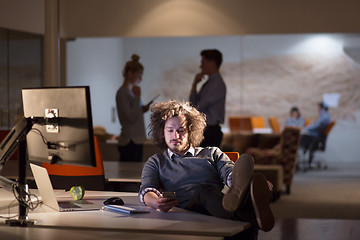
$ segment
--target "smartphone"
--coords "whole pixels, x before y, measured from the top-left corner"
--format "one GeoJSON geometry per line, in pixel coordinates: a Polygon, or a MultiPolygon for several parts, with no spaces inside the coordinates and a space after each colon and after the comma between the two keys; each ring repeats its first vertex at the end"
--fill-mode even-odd
{"type": "Polygon", "coordinates": [[[176,193],[174,192],[163,192],[162,194],[163,198],[170,198],[170,200],[175,200],[176,198],[176,193]]]}

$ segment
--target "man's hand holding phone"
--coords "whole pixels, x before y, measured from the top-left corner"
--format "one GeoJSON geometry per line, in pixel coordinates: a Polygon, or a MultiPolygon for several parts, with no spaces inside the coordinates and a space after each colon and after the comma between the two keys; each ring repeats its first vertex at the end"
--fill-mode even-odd
{"type": "Polygon", "coordinates": [[[163,198],[168,198],[170,200],[176,200],[176,193],[174,192],[163,192],[162,195],[163,198]]]}
{"type": "Polygon", "coordinates": [[[158,209],[164,212],[168,212],[169,210],[177,205],[178,205],[178,201],[177,203],[175,192],[163,192],[161,196],[157,199],[156,204],[154,208],[158,209]]]}

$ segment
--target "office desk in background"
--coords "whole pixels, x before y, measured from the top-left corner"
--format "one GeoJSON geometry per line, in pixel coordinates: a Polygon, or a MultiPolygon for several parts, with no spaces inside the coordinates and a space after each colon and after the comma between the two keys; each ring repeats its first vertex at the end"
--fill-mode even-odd
{"type": "MultiPolygon", "coordinates": [[[[165,234],[189,236],[198,236],[225,237],[229,237],[243,231],[251,225],[245,222],[227,220],[188,211],[178,208],[174,208],[171,212],[165,213],[143,206],[141,207],[149,209],[151,213],[137,214],[124,214],[101,210],[95,211],[58,212],[44,205],[42,205],[33,211],[29,211],[28,218],[36,221],[35,228],[49,228],[57,230],[86,231],[92,230],[96,234],[103,235],[103,232],[111,232],[115,234],[121,233],[146,234],[165,234]]],[[[88,191],[84,198],[96,204],[102,205],[102,201],[108,197],[117,196],[121,197],[124,201],[126,206],[141,206],[136,193],[88,191]]],[[[14,198],[12,193],[0,188],[0,214],[5,218],[8,214],[7,206],[14,198]]],[[[17,207],[11,207],[11,214],[17,214],[17,207]]],[[[5,224],[5,219],[0,219],[0,226],[5,224]]],[[[65,198],[63,194],[67,195],[69,193],[61,193],[58,198],[65,198]]],[[[3,228],[4,233],[8,231],[8,228],[3,228]]]]}
{"type": "Polygon", "coordinates": [[[143,167],[145,163],[143,162],[123,162],[107,161],[103,161],[106,181],[106,190],[117,191],[138,192],[140,188],[141,180],[141,174],[143,167]]]}
{"type": "Polygon", "coordinates": [[[116,181],[139,182],[140,184],[141,175],[143,167],[145,163],[146,162],[119,162],[109,161],[105,161],[103,162],[104,166],[105,176],[108,181],[116,181]]]}

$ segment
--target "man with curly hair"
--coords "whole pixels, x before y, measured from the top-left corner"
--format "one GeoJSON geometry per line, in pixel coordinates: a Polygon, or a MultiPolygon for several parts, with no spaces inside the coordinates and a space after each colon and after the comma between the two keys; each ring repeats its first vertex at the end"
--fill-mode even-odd
{"type": "Polygon", "coordinates": [[[167,212],[175,206],[197,212],[223,218],[249,222],[253,225],[252,233],[256,233],[259,228],[265,231],[269,231],[273,228],[274,220],[269,204],[271,187],[262,174],[253,174],[254,159],[248,154],[242,154],[235,164],[217,147],[198,147],[203,139],[203,133],[206,126],[206,117],[187,102],[173,101],[155,103],[151,109],[150,135],[156,145],[166,150],[161,154],[155,154],[148,159],[143,168],[139,196],[140,201],[144,204],[160,211],[167,212]],[[176,198],[169,198],[162,195],[163,192],[175,192],[176,198]],[[222,192],[226,184],[229,188],[226,194],[222,192]]]}

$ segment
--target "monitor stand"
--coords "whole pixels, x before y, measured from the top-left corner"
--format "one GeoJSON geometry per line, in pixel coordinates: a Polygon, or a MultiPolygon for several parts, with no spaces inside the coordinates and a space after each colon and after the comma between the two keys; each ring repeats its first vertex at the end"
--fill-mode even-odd
{"type": "Polygon", "coordinates": [[[27,213],[27,205],[23,204],[22,200],[26,199],[28,195],[27,196],[26,171],[27,160],[26,157],[26,142],[23,136],[22,138],[18,140],[19,159],[18,168],[18,182],[17,186],[15,190],[16,191],[18,192],[18,198],[17,198],[19,206],[19,214],[18,219],[12,219],[6,220],[6,224],[10,225],[11,226],[15,226],[26,227],[31,226],[35,223],[32,221],[28,220],[27,213]]]}

